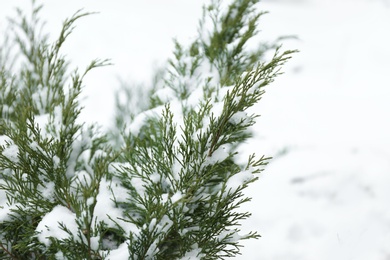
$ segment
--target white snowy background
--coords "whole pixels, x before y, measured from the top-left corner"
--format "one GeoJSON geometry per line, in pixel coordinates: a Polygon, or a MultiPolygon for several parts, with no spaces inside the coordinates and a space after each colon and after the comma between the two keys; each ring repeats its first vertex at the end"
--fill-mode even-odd
{"type": "MultiPolygon", "coordinates": [[[[281,76],[271,85],[255,110],[262,115],[257,124],[255,138],[244,147],[245,151],[268,155],[274,158],[256,183],[247,192],[254,200],[244,208],[253,212],[252,218],[244,224],[243,230],[258,230],[263,238],[246,242],[240,259],[293,260],[390,260],[390,0],[263,0],[261,6],[270,13],[261,20],[261,35],[263,40],[271,40],[284,35],[297,35],[298,39],[285,41],[284,48],[300,50],[284,69],[285,74],[281,76]]],[[[112,120],[113,108],[113,91],[118,88],[120,79],[132,84],[150,81],[152,73],[157,67],[162,65],[173,49],[172,37],[186,42],[195,32],[202,5],[207,0],[121,0],[113,1],[91,0],[46,1],[43,13],[48,22],[46,26],[52,37],[56,36],[63,20],[81,8],[100,13],[82,19],[66,44],[65,51],[75,66],[82,68],[95,58],[111,58],[114,66],[98,69],[91,73],[86,80],[83,120],[108,126],[112,120]]],[[[0,0],[0,30],[5,29],[7,16],[14,16],[14,6],[28,8],[30,0],[0,0]]]]}

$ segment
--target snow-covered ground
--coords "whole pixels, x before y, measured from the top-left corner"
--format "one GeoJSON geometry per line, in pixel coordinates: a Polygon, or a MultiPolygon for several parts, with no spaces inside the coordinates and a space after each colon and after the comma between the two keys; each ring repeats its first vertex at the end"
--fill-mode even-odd
{"type": "MultiPolygon", "coordinates": [[[[247,242],[239,259],[296,260],[390,260],[390,30],[390,0],[263,0],[262,7],[271,13],[263,17],[261,27],[263,37],[270,40],[282,35],[297,35],[300,39],[285,41],[285,48],[296,48],[300,50],[284,69],[285,73],[269,88],[260,103],[255,109],[262,114],[256,127],[256,138],[244,147],[245,151],[275,156],[258,181],[247,191],[254,199],[245,208],[253,212],[252,219],[243,225],[244,230],[259,229],[262,239],[247,242]]],[[[65,47],[74,64],[83,67],[93,58],[111,58],[115,65],[93,71],[87,79],[85,93],[88,97],[85,102],[84,119],[107,125],[112,115],[112,92],[119,86],[118,77],[133,83],[149,81],[153,70],[171,54],[173,36],[185,41],[194,34],[201,11],[201,5],[207,0],[157,0],[131,1],[71,0],[67,1],[47,1],[43,11],[49,22],[46,27],[52,32],[57,32],[62,20],[80,8],[101,13],[82,19],[65,47]]],[[[27,6],[29,1],[2,0],[0,4],[0,28],[4,28],[4,16],[13,14],[12,5],[27,6]]]]}
{"type": "Polygon", "coordinates": [[[276,155],[260,180],[251,188],[252,204],[257,209],[248,228],[255,226],[259,228],[263,237],[258,241],[251,241],[243,251],[243,259],[278,259],[282,260],[339,259],[390,259],[390,114],[390,79],[389,75],[390,65],[390,6],[385,1],[266,1],[263,6],[271,12],[265,23],[264,31],[269,31],[273,34],[297,34],[301,40],[291,43],[301,51],[288,65],[285,74],[270,88],[259,106],[262,116],[259,121],[257,135],[252,147],[265,147],[266,153],[276,155]]]}

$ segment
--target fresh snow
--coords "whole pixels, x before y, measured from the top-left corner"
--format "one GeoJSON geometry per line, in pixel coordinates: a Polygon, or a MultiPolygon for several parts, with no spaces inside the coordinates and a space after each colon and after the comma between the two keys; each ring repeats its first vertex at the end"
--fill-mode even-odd
{"type": "Polygon", "coordinates": [[[18,145],[12,144],[8,146],[2,151],[3,156],[4,156],[11,161],[15,163],[18,163],[19,161],[18,155],[19,151],[18,145]]]}
{"type": "Polygon", "coordinates": [[[79,240],[78,235],[79,230],[78,226],[76,222],[76,214],[72,212],[67,208],[63,206],[59,205],[52,209],[52,211],[46,214],[39,223],[36,229],[38,233],[37,237],[39,241],[47,246],[49,246],[51,243],[50,237],[56,238],[60,240],[65,239],[72,237],[76,240],[79,240]],[[66,232],[60,225],[60,223],[63,224],[70,233],[66,232]]]}
{"type": "Polygon", "coordinates": [[[253,180],[254,176],[251,171],[247,170],[246,171],[242,171],[236,174],[235,174],[229,178],[226,184],[226,191],[229,192],[233,192],[237,190],[240,186],[243,186],[243,184],[248,183],[252,178],[253,180]]]}
{"type": "Polygon", "coordinates": [[[37,190],[40,191],[40,195],[41,193],[43,197],[49,201],[53,202],[55,197],[55,183],[53,182],[48,182],[43,185],[45,186],[39,185],[38,184],[37,190]]]}
{"type": "MultiPolygon", "coordinates": [[[[18,204],[12,204],[11,206],[9,205],[7,200],[6,193],[4,190],[0,190],[0,222],[5,221],[7,221],[11,220],[12,210],[16,210],[18,206],[21,206],[18,204]]],[[[4,185],[5,183],[5,181],[0,179],[0,185],[4,185]]],[[[1,238],[1,233],[0,236],[1,238]]]]}
{"type": "Polygon", "coordinates": [[[202,258],[200,257],[204,257],[204,254],[201,253],[202,249],[198,247],[198,245],[196,244],[192,246],[193,249],[185,254],[182,259],[183,260],[197,260],[202,258]]]}
{"type": "Polygon", "coordinates": [[[118,181],[116,180],[109,181],[103,178],[100,183],[99,189],[99,193],[96,198],[96,202],[93,215],[97,217],[94,220],[96,224],[102,221],[106,223],[108,228],[109,227],[115,228],[118,224],[124,229],[125,233],[133,232],[138,235],[138,228],[133,224],[126,222],[122,220],[124,216],[122,214],[122,210],[116,208],[114,200],[117,199],[119,202],[121,198],[127,198],[127,191],[119,185],[118,181]],[[113,192],[116,195],[113,198],[113,192]]]}
{"type": "Polygon", "coordinates": [[[183,194],[179,191],[177,191],[173,196],[172,194],[171,201],[173,204],[180,200],[181,198],[182,200],[183,194]]]}
{"type": "Polygon", "coordinates": [[[218,162],[221,162],[228,158],[230,150],[230,145],[226,144],[225,145],[221,145],[217,150],[215,150],[211,156],[207,156],[204,163],[203,163],[202,167],[207,167],[208,165],[212,165],[218,162]]]}
{"type": "Polygon", "coordinates": [[[241,122],[246,122],[244,121],[248,118],[248,114],[246,112],[240,111],[236,113],[229,119],[230,124],[231,123],[234,124],[239,124],[241,122]]]}
{"type": "Polygon", "coordinates": [[[147,121],[148,118],[154,117],[159,118],[162,114],[162,113],[164,106],[158,106],[158,107],[142,112],[136,116],[129,126],[128,127],[127,131],[136,136],[137,135],[138,135],[141,129],[147,121]]]}
{"type": "Polygon", "coordinates": [[[6,145],[8,144],[6,143],[11,143],[12,141],[9,137],[4,135],[0,135],[0,144],[1,146],[6,145]]]}
{"type": "MultiPolygon", "coordinates": [[[[298,48],[301,52],[296,54],[283,70],[285,74],[276,79],[258,105],[248,112],[262,114],[254,128],[256,137],[241,147],[244,152],[275,157],[247,192],[254,199],[242,208],[254,214],[243,226],[243,231],[258,230],[262,237],[258,240],[245,240],[240,259],[291,260],[365,259],[385,260],[390,258],[390,209],[388,205],[390,194],[390,127],[389,48],[390,0],[262,0],[261,7],[271,13],[262,17],[259,38],[269,41],[283,35],[297,35],[298,39],[285,40],[284,49],[298,48]]],[[[172,36],[186,43],[194,34],[204,0],[174,0],[118,1],[114,4],[99,0],[78,1],[71,0],[61,3],[48,1],[43,11],[48,20],[47,27],[57,37],[61,21],[80,8],[101,13],[82,19],[65,47],[68,57],[81,68],[95,57],[112,58],[115,65],[91,73],[86,79],[84,107],[81,120],[97,121],[107,126],[111,121],[113,106],[113,91],[119,84],[116,77],[128,79],[130,83],[140,81],[150,82],[152,70],[160,66],[173,50],[172,36]]],[[[104,221],[105,209],[112,203],[107,183],[102,183],[95,213],[104,221]]],[[[55,221],[65,221],[64,216],[74,218],[66,208],[60,208],[44,217],[44,223],[51,225],[53,231],[46,233],[65,235],[56,229],[55,221]]],[[[5,0],[0,5],[0,29],[4,29],[4,16],[13,14],[11,6],[27,7],[29,1],[5,0]]],[[[126,241],[110,253],[109,259],[128,259],[126,241]]],[[[7,208],[5,194],[0,193],[1,218],[6,217],[7,208]]],[[[200,250],[195,247],[184,259],[195,259],[200,250]]],[[[168,91],[159,93],[162,98],[170,98],[168,91]]],[[[201,93],[195,93],[192,100],[197,100],[201,93]]],[[[8,138],[2,136],[1,145],[8,138]]]]}
{"type": "Polygon", "coordinates": [[[111,250],[107,258],[109,260],[125,259],[129,259],[130,255],[129,257],[128,246],[128,242],[124,242],[126,243],[122,243],[117,249],[111,250]]]}

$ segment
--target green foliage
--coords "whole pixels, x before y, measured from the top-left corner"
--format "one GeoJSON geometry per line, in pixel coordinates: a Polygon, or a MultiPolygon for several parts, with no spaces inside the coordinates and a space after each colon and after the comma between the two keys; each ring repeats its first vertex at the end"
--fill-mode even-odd
{"type": "MultiPolygon", "coordinates": [[[[99,137],[97,131],[92,128],[83,128],[76,120],[81,110],[77,99],[81,91],[83,77],[91,69],[104,65],[104,62],[93,61],[81,76],[76,70],[67,77],[67,62],[60,52],[60,48],[71,31],[76,20],[88,14],[77,13],[65,22],[56,42],[49,44],[46,36],[37,35],[36,31],[41,25],[38,16],[41,6],[34,8],[31,22],[19,11],[21,22],[14,22],[15,40],[21,55],[17,61],[20,68],[16,73],[3,61],[1,75],[3,79],[1,87],[1,100],[2,118],[1,131],[7,139],[0,149],[1,188],[5,193],[9,207],[8,217],[0,223],[1,235],[1,245],[0,256],[22,259],[50,257],[51,253],[56,254],[63,245],[63,241],[52,238],[52,245],[46,248],[36,240],[36,229],[43,216],[60,204],[76,214],[80,230],[90,229],[92,205],[87,205],[86,200],[97,195],[96,185],[105,173],[110,160],[108,156],[99,156],[99,150],[104,148],[104,137],[99,137]],[[84,178],[89,178],[88,184],[75,173],[85,171],[84,178]],[[87,151],[91,154],[87,157],[82,154],[87,151]]],[[[78,252],[87,245],[77,242],[76,237],[84,234],[72,234],[73,238],[66,242],[66,250],[73,248],[78,252]]]]}
{"type": "Polygon", "coordinates": [[[221,2],[213,0],[204,10],[197,37],[186,47],[175,41],[174,57],[168,62],[168,67],[157,74],[149,91],[139,91],[138,98],[143,97],[147,100],[132,110],[132,94],[129,89],[123,90],[125,101],[117,99],[116,125],[110,133],[103,133],[97,128],[77,122],[81,109],[78,98],[82,89],[84,76],[92,69],[107,65],[107,61],[93,61],[82,74],[76,70],[69,72],[68,63],[60,51],[63,44],[74,28],[74,22],[89,14],[78,12],[65,22],[58,38],[52,44],[40,30],[43,24],[39,19],[40,6],[34,6],[31,21],[19,10],[19,20],[13,21],[15,36],[12,40],[17,43],[16,52],[21,54],[12,63],[8,63],[11,51],[5,43],[0,51],[0,211],[0,259],[119,259],[218,259],[235,256],[240,253],[241,240],[259,238],[258,233],[240,234],[239,225],[250,216],[250,212],[239,212],[238,207],[251,200],[243,193],[248,185],[257,179],[256,174],[262,171],[269,158],[250,156],[244,165],[237,162],[238,145],[251,138],[250,129],[258,115],[248,115],[246,111],[260,100],[264,90],[279,74],[280,67],[290,58],[291,51],[283,52],[275,45],[262,44],[254,50],[247,48],[247,44],[257,33],[259,19],[264,14],[258,12],[257,0],[234,0],[224,9],[221,2]],[[273,59],[265,60],[265,52],[274,51],[273,59]]]}

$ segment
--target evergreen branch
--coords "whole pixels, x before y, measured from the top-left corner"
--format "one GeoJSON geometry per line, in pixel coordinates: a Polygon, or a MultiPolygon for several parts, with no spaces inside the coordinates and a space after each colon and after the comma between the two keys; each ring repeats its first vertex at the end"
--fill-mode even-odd
{"type": "Polygon", "coordinates": [[[14,255],[8,250],[7,250],[6,246],[5,248],[3,244],[3,243],[0,242],[0,246],[3,251],[4,252],[10,257],[12,258],[10,259],[19,259],[14,255]]]}
{"type": "Polygon", "coordinates": [[[222,259],[240,254],[241,240],[258,238],[260,234],[253,232],[239,236],[239,225],[251,216],[250,212],[238,212],[239,207],[250,200],[243,191],[258,178],[253,175],[262,171],[270,158],[250,155],[246,164],[238,164],[235,159],[240,151],[238,145],[251,137],[250,127],[255,124],[258,114],[248,115],[246,111],[260,100],[266,87],[281,73],[281,68],[295,51],[280,52],[280,47],[275,44],[263,44],[251,51],[246,44],[256,35],[260,18],[264,13],[257,10],[257,0],[229,0],[224,9],[222,0],[212,0],[210,5],[205,7],[196,39],[186,47],[175,40],[175,49],[167,67],[157,74],[152,84],[139,96],[131,97],[133,92],[126,90],[126,101],[117,104],[117,129],[108,134],[76,121],[82,109],[78,100],[83,87],[84,77],[93,69],[110,64],[109,60],[94,59],[80,74],[77,69],[68,75],[68,60],[60,54],[62,46],[74,29],[76,21],[90,14],[79,11],[65,21],[56,42],[49,43],[48,36],[42,33],[44,23],[39,20],[41,6],[34,6],[30,20],[19,10],[19,21],[13,20],[16,43],[21,54],[19,72],[14,74],[2,59],[9,54],[0,50],[0,134],[6,135],[6,140],[0,147],[0,188],[7,195],[7,204],[1,200],[1,207],[10,211],[5,220],[1,220],[2,238],[0,249],[3,254],[18,259],[74,258],[99,259],[110,257],[111,251],[126,249],[130,259],[179,259],[194,255],[202,259],[222,259]],[[55,209],[71,215],[62,222],[46,222],[55,209]],[[129,101],[148,98],[134,110],[129,101]],[[275,51],[274,57],[266,61],[263,54],[267,51],[275,51]],[[51,231],[59,229],[64,232],[61,236],[51,231]]]}

